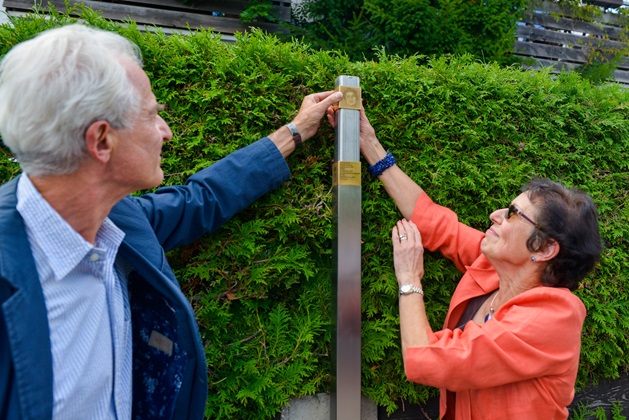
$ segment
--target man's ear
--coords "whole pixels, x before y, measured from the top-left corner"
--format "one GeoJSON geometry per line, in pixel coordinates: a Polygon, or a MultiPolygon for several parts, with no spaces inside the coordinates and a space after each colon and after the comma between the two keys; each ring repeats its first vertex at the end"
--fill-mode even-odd
{"type": "Polygon", "coordinates": [[[104,120],[100,120],[92,123],[86,130],[85,139],[87,149],[90,156],[94,159],[102,163],[107,163],[111,157],[113,150],[113,143],[112,128],[108,122],[104,120]]]}

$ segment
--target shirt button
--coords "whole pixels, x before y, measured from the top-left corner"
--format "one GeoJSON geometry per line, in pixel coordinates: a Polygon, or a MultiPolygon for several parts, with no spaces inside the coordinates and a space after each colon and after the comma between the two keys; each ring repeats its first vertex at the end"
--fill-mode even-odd
{"type": "Polygon", "coordinates": [[[90,261],[95,262],[99,260],[99,255],[96,253],[92,253],[90,256],[90,261]]]}

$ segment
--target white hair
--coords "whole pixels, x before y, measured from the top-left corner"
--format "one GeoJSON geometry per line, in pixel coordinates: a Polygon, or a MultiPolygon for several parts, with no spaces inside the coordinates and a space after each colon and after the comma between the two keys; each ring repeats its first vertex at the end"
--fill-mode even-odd
{"type": "Polygon", "coordinates": [[[86,130],[94,121],[107,120],[116,129],[129,128],[139,105],[139,96],[129,79],[122,60],[124,56],[141,66],[141,55],[138,46],[118,34],[77,24],[46,30],[30,40],[18,44],[7,53],[0,63],[0,133],[5,144],[15,155],[23,171],[31,175],[37,176],[66,174],[75,171],[87,156],[85,141],[86,130]]]}

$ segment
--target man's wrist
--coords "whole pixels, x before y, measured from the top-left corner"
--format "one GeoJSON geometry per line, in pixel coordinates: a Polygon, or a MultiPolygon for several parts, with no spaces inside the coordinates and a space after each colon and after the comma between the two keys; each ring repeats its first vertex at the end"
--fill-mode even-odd
{"type": "Polygon", "coordinates": [[[302,144],[302,137],[297,126],[292,122],[287,123],[285,126],[290,132],[292,136],[293,141],[295,144],[295,149],[299,148],[302,144]]]}

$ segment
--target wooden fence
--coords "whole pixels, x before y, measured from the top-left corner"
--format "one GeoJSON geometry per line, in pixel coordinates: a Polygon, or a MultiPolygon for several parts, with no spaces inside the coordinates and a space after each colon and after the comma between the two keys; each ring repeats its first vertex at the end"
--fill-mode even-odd
{"type": "MultiPolygon", "coordinates": [[[[589,62],[595,56],[608,59],[613,56],[612,51],[626,51],[629,36],[622,26],[627,25],[628,19],[609,9],[593,22],[586,21],[578,18],[570,8],[561,6],[556,3],[548,1],[532,2],[525,14],[523,21],[518,24],[514,51],[516,55],[530,59],[525,61],[528,68],[538,69],[544,67],[552,67],[555,72],[574,69],[589,62]]],[[[629,60],[623,56],[613,74],[614,80],[620,83],[629,84],[629,60]]]]}
{"type": "MultiPolygon", "coordinates": [[[[194,6],[178,0],[69,0],[67,4],[71,7],[80,4],[101,12],[103,17],[115,21],[121,22],[133,20],[141,27],[149,29],[155,26],[160,28],[167,33],[175,31],[187,31],[188,27],[192,29],[203,28],[211,28],[222,35],[227,41],[233,40],[233,35],[237,32],[243,32],[253,27],[257,27],[270,32],[282,32],[286,30],[278,23],[257,22],[245,23],[240,20],[239,15],[250,3],[245,0],[191,0],[196,2],[194,6]]],[[[10,16],[18,16],[31,12],[36,8],[45,11],[50,3],[59,11],[66,12],[66,0],[4,0],[4,6],[10,16]]],[[[291,16],[291,0],[273,2],[273,11],[280,21],[290,22],[291,16]]]]}
{"type": "MultiPolygon", "coordinates": [[[[524,19],[518,23],[513,53],[524,58],[525,67],[535,69],[550,67],[556,72],[571,70],[590,62],[596,53],[600,57],[611,57],[610,50],[620,51],[626,48],[629,36],[622,27],[628,20],[607,9],[594,23],[579,19],[571,9],[551,1],[533,0],[525,13],[524,19]]],[[[249,4],[247,0],[189,0],[197,3],[193,6],[178,0],[67,0],[70,7],[80,3],[102,13],[103,17],[115,21],[133,20],[142,28],[159,27],[166,32],[199,28],[211,28],[222,35],[225,40],[231,41],[235,32],[242,32],[252,27],[258,27],[270,32],[287,31],[280,24],[263,22],[243,23],[238,16],[249,4]]],[[[62,0],[4,0],[4,5],[9,15],[20,15],[31,11],[35,8],[46,9],[48,2],[60,11],[66,11],[66,2],[62,0]]],[[[278,16],[280,21],[291,22],[291,0],[273,2],[274,13],[278,16]]],[[[623,57],[613,75],[615,81],[629,85],[629,59],[623,57]]],[[[587,0],[602,7],[618,7],[623,0],[587,0]]]]}

